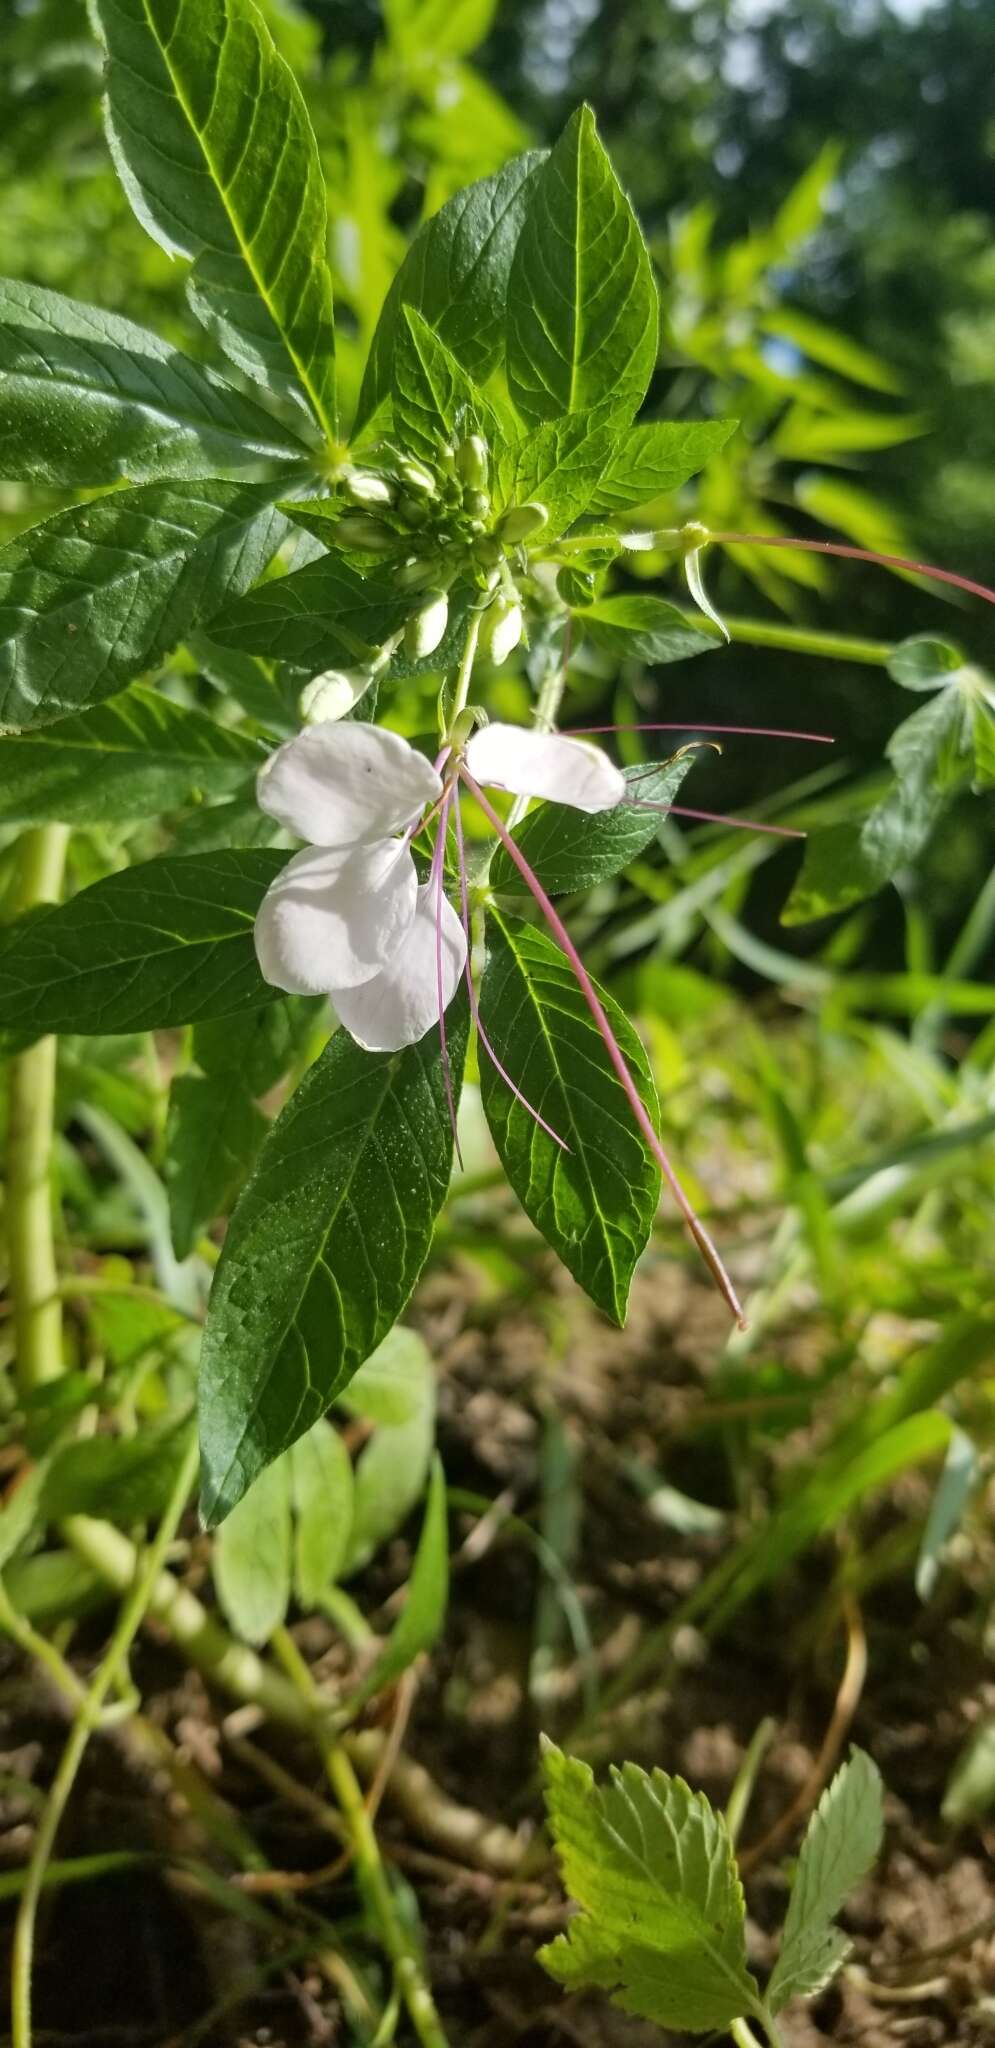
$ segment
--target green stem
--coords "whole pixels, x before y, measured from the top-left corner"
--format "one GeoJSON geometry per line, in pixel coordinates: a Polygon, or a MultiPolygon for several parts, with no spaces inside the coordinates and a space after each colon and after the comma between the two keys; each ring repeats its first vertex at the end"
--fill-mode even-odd
{"type": "Polygon", "coordinates": [[[730,1839],[735,1847],[750,1802],[758,1774],[768,1749],[777,1731],[777,1722],[771,1717],[765,1717],[760,1721],[745,1752],[728,1799],[725,1816],[730,1839]]]}
{"type": "MultiPolygon", "coordinates": [[[[828,659],[884,667],[891,657],[894,647],[889,643],[783,624],[778,621],[758,620],[722,614],[732,642],[806,654],[828,659]]],[[[696,620],[703,631],[710,631],[709,625],[696,620]]],[[[716,641],[722,638],[716,630],[716,641]]]]}
{"type": "MultiPolygon", "coordinates": [[[[737,2044],[737,2048],[761,2048],[761,2045],[745,2017],[741,2017],[732,2022],[729,2029],[732,2040],[737,2044]]],[[[762,2021],[767,2039],[771,2048],[781,2048],[780,2037],[772,2018],[768,2015],[764,2015],[762,2021]]]]}
{"type": "Polygon", "coordinates": [[[471,613],[465,642],[457,675],[453,702],[445,730],[447,734],[451,734],[456,721],[466,707],[483,616],[482,610],[475,607],[471,613]]]}
{"type": "MultiPolygon", "coordinates": [[[[446,2036],[414,1942],[398,1912],[363,1793],[348,1754],[331,1733],[321,1731],[315,1714],[317,1737],[327,1775],[348,1830],[359,1888],[376,1922],[384,1949],[393,1966],[395,1983],[422,2048],[448,2048],[446,2036]]],[[[273,1645],[291,1680],[314,1712],[321,1702],[311,1673],[285,1627],[274,1632],[273,1645]]]]}
{"type": "Polygon", "coordinates": [[[197,1441],[192,1438],[172,1489],[162,1520],[123,1604],[111,1640],[88,1691],[79,1705],[45,1807],[28,1867],[14,1934],[11,2014],[12,2048],[32,2048],[31,1998],[34,1937],[37,1909],[60,1822],[67,1806],[90,1737],[100,1722],[108,1694],[122,1676],[130,1645],[148,1609],[167,1552],[196,1479],[198,1456],[197,1441]]]}
{"type": "MultiPolygon", "coordinates": [[[[51,1172],[56,1074],[57,1040],[49,1035],[17,1055],[9,1062],[7,1172],[7,1232],[17,1373],[20,1389],[26,1393],[62,1374],[62,1316],[53,1238],[51,1172]]],[[[50,825],[25,833],[18,844],[14,882],[6,908],[8,916],[18,916],[59,897],[69,833],[67,826],[50,825]]]]}

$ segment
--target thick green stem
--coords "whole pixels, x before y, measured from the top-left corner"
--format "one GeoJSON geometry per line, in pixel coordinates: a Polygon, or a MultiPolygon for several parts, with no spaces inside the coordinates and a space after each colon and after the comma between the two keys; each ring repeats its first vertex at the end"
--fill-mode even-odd
{"type": "MultiPolygon", "coordinates": [[[[9,1103],[6,1216],[17,1374],[23,1393],[59,1376],[62,1370],[62,1321],[51,1214],[51,1169],[57,1045],[55,1037],[44,1037],[9,1062],[9,1103]]],[[[52,824],[24,834],[18,846],[14,883],[6,908],[12,918],[56,899],[60,893],[69,828],[52,824]]]]}
{"type": "MultiPolygon", "coordinates": [[[[735,643],[783,650],[834,660],[883,667],[891,657],[894,648],[888,643],[784,624],[780,622],[731,616],[722,613],[731,640],[735,643]]],[[[696,623],[706,632],[710,628],[697,619],[696,623]]],[[[716,632],[717,642],[722,637],[716,632]]]]}

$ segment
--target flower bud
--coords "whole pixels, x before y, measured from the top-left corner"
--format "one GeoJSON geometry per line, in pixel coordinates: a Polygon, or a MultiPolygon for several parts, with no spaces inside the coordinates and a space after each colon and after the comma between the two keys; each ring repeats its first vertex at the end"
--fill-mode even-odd
{"type": "Polygon", "coordinates": [[[495,666],[500,666],[518,645],[522,637],[524,621],[521,604],[501,591],[495,598],[485,614],[481,638],[484,649],[495,666]]]}
{"type": "Polygon", "coordinates": [[[392,505],[394,493],[392,487],[386,479],[372,472],[350,469],[342,471],[342,481],[345,492],[354,504],[363,507],[382,507],[392,505]]]}
{"type": "Polygon", "coordinates": [[[404,590],[421,588],[430,582],[437,572],[437,564],[434,560],[412,555],[400,568],[397,573],[397,584],[400,589],[404,590]]]}
{"type": "Polygon", "coordinates": [[[473,558],[484,567],[488,569],[494,569],[502,558],[503,552],[501,544],[493,535],[484,535],[473,542],[473,558]]]}
{"type": "Polygon", "coordinates": [[[371,679],[369,672],[363,669],[337,670],[332,669],[317,675],[303,688],[298,701],[299,712],[304,723],[310,725],[338,720],[350,711],[369,686],[371,679]]]}
{"type": "Polygon", "coordinates": [[[449,607],[448,596],[443,592],[434,591],[429,594],[419,608],[409,619],[405,628],[404,647],[410,661],[420,660],[434,653],[443,639],[447,628],[449,607]]]}
{"type": "Polygon", "coordinates": [[[410,490],[421,495],[436,496],[436,482],[430,471],[421,464],[409,457],[402,457],[396,464],[397,474],[410,490]]]}
{"type": "Polygon", "coordinates": [[[418,528],[425,525],[429,517],[429,509],[422,500],[407,494],[400,499],[398,510],[406,525],[418,528]]]}
{"type": "Polygon", "coordinates": [[[524,541],[541,530],[547,523],[549,514],[546,507],[538,502],[529,502],[523,505],[510,508],[500,521],[497,530],[502,540],[512,544],[524,541]]]}
{"type": "Polygon", "coordinates": [[[398,536],[389,528],[377,520],[358,512],[345,514],[337,520],[333,529],[335,538],[342,546],[368,553],[384,553],[392,551],[398,544],[398,536]]]}
{"type": "Polygon", "coordinates": [[[485,517],[490,509],[490,496],[485,490],[468,488],[463,490],[462,501],[464,510],[471,516],[479,519],[485,517]]]}
{"type": "Polygon", "coordinates": [[[455,461],[457,472],[464,484],[474,490],[482,491],[486,487],[488,476],[488,454],[486,442],[480,434],[471,434],[458,444],[455,455],[455,461]]]}

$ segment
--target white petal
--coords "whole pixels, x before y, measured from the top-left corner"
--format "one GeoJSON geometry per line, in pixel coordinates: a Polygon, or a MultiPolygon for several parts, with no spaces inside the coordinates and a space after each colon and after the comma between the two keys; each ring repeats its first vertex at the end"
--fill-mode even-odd
{"type": "Polygon", "coordinates": [[[435,885],[430,883],[418,889],[416,913],[396,955],[384,970],[361,986],[331,993],[339,1020],[360,1046],[370,1051],[395,1051],[418,1041],[439,1019],[438,948],[441,943],[443,1009],[447,1007],[455,995],[466,960],[466,942],[462,924],[451,904],[443,896],[437,941],[435,885]]]}
{"type": "Polygon", "coordinates": [[[261,808],[294,833],[319,847],[351,848],[361,841],[381,840],[404,826],[441,793],[441,780],[429,762],[397,734],[363,722],[351,721],[335,725],[320,724],[307,728],[274,752],[257,777],[257,797],[261,808]]]}
{"type": "Polygon", "coordinates": [[[414,916],[417,888],[416,870],[409,850],[399,841],[388,840],[347,853],[337,849],[312,848],[295,855],[265,895],[254,925],[256,953],[263,976],[272,985],[292,993],[328,993],[369,980],[399,951],[414,916]]]}
{"type": "Polygon", "coordinates": [[[475,731],[465,750],[466,764],[477,781],[517,795],[549,799],[592,814],[615,807],[627,793],[623,775],[596,746],[581,740],[501,723],[491,723],[475,731]]]}

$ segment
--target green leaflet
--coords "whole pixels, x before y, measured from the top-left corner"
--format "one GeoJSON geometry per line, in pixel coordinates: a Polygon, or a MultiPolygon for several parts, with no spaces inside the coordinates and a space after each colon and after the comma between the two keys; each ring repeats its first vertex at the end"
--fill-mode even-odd
{"type": "Polygon", "coordinates": [[[611,458],[617,439],[614,406],[606,405],[591,412],[546,422],[520,439],[500,449],[495,470],[495,494],[499,505],[511,505],[537,501],[545,506],[550,517],[541,534],[542,545],[556,538],[587,509],[590,498],[611,458]]]}
{"type": "Polygon", "coordinates": [[[171,478],[201,478],[273,464],[308,465],[310,451],[256,403],[133,322],[30,284],[0,279],[0,475],[45,484],[90,486],[171,478]]]}
{"type": "Polygon", "coordinates": [[[211,481],[190,485],[148,484],[71,508],[26,531],[0,549],[0,723],[24,727],[42,724],[111,696],[166,655],[193,626],[208,622],[230,596],[242,594],[260,575],[289,528],[273,504],[276,486],[211,481]]]}
{"type": "MultiPolygon", "coordinates": [[[[408,1298],[424,1262],[451,1171],[452,1143],[437,1037],[431,1034],[399,1054],[369,1055],[338,1031],[272,1128],[231,1222],[214,1281],[202,1351],[200,1402],[204,1517],[209,1526],[223,1520],[260,1471],[309,1428],[392,1326],[408,1298]]],[[[455,1084],[459,1084],[466,1041],[467,1009],[459,997],[449,1015],[449,1044],[455,1084]]]]}
{"type": "Polygon", "coordinates": [[[624,434],[588,508],[591,513],[618,515],[676,490],[700,470],[731,436],[738,423],[730,418],[711,421],[659,421],[633,427],[624,434]]]}
{"type": "Polygon", "coordinates": [[[279,1458],[259,1475],[249,1494],[243,1498],[215,1539],[212,1555],[212,1569],[219,1602],[231,1627],[247,1642],[261,1647],[286,1617],[292,1586],[292,1551],[289,1459],[279,1458]]]}
{"type": "Polygon", "coordinates": [[[154,691],[135,685],[113,701],[27,734],[0,738],[0,823],[113,823],[160,814],[206,796],[221,797],[242,789],[266,756],[259,743],[197,711],[182,707],[154,691]]]}
{"type": "Polygon", "coordinates": [[[212,1078],[184,1074],[174,1080],[170,1093],[163,1171],[169,1202],[172,1243],[178,1260],[186,1259],[206,1225],[227,1209],[258,1151],[268,1127],[236,1068],[212,1078]]]}
{"type": "MultiPolygon", "coordinates": [[[[528,815],[513,835],[543,887],[553,896],[585,889],[621,873],[657,837],[663,815],[626,805],[590,816],[568,806],[545,803],[528,815]]],[[[672,802],[695,760],[694,752],[685,751],[652,771],[640,766],[624,771],[638,801],[656,804],[672,802]]],[[[529,889],[502,845],[497,846],[488,874],[492,888],[503,897],[531,900],[529,889]]]]}
{"type": "Polygon", "coordinates": [[[716,649],[716,634],[702,631],[680,608],[651,594],[632,593],[606,597],[575,612],[575,617],[593,641],[618,659],[627,657],[652,664],[667,663],[716,649]]]}
{"type": "Polygon", "coordinates": [[[638,223],[599,140],[592,111],[584,106],[572,116],[559,140],[530,185],[526,215],[512,263],[508,287],[507,372],[512,399],[523,418],[532,424],[612,401],[627,423],[644,397],[656,359],[658,327],[657,289],[638,223]]]}
{"type": "Polygon", "coordinates": [[[325,1419],[321,1419],[289,1449],[289,1460],[294,1531],[293,1583],[296,1600],[304,1607],[311,1607],[340,1574],[352,1526],[354,1484],[352,1463],[342,1437],[325,1419]]]}
{"type": "Polygon", "coordinates": [[[883,1831],[883,1789],[877,1766],[857,1747],[822,1796],[805,1834],[790,1897],[778,1960],[767,1988],[767,2001],[774,2014],[793,1996],[814,1994],[828,1982],[848,1954],[850,1943],[832,1923],[850,1891],[867,1875],[879,1853],[883,1831]]]}
{"type": "Polygon", "coordinates": [[[146,1419],[139,1433],[129,1438],[104,1434],[63,1445],[53,1456],[42,1486],[39,1510],[44,1520],[57,1521],[70,1514],[86,1514],[113,1517],[124,1523],[156,1518],[165,1508],[189,1444],[191,1425],[189,1411],[178,1419],[174,1415],[155,1422],[146,1419]]]}
{"type": "Polygon", "coordinates": [[[433,461],[438,456],[439,441],[448,439],[459,423],[481,431],[492,446],[499,445],[503,437],[498,408],[489,401],[416,308],[402,306],[394,355],[393,412],[397,431],[406,451],[433,461]]]}
{"type": "Polygon", "coordinates": [[[298,86],[252,0],[89,0],[93,22],[107,52],[106,131],[118,173],[142,226],[167,250],[195,260],[188,291],[193,309],[224,350],[249,376],[272,389],[302,388],[325,435],[336,434],[334,331],[331,277],[326,257],[327,218],[325,186],[313,130],[298,86]]]}
{"type": "Polygon", "coordinates": [[[420,1500],[435,1445],[435,1371],[425,1342],[415,1331],[396,1325],[361,1367],[341,1396],[342,1406],[377,1425],[371,1439],[364,1445],[356,1465],[353,1519],[340,1574],[347,1578],[362,1569],[380,1547],[396,1533],[420,1500]]]}
{"type": "MultiPolygon", "coordinates": [[[[544,932],[492,912],[488,919],[487,963],[480,993],[480,1009],[486,1033],[509,1076],[570,1149],[566,1153],[540,1128],[482,1052],[479,1075],[484,1110],[502,1165],[526,1213],[585,1291],[617,1324],[623,1323],[631,1276],[651,1230],[661,1178],[633,1119],[631,1108],[563,952],[544,932]]],[[[657,1118],[656,1094],[641,1043],[614,1000],[601,990],[601,1000],[651,1116],[657,1118]]]]}
{"type": "Polygon", "coordinates": [[[665,2027],[700,2032],[725,2029],[734,2018],[763,2013],[758,1988],[748,1969],[744,1933],[745,1906],[727,1827],[701,1794],[693,1794],[685,1782],[658,1769],[649,1774],[633,1764],[612,1767],[607,1785],[596,1785],[590,1766],[545,1742],[543,1764],[550,1827],[568,1895],[583,1909],[564,1934],[540,1951],[540,1960],[557,1980],[573,1989],[601,1986],[623,2010],[665,2027]]]}
{"type": "Polygon", "coordinates": [[[275,578],[241,599],[213,622],[212,635],[233,649],[291,663],[313,673],[330,666],[348,666],[368,656],[401,627],[412,606],[411,594],[397,591],[395,574],[381,567],[364,575],[339,553],[329,553],[286,576],[275,578]]]}
{"type": "Polygon", "coordinates": [[[523,220],[530,184],[545,153],[533,151],[514,159],[499,172],[458,192],[419,230],[389,290],[373,339],[359,397],[354,432],[358,433],[392,392],[394,359],[403,306],[416,308],[471,376],[482,384],[500,361],[510,267],[523,220]]]}
{"type": "Polygon", "coordinates": [[[16,1024],[33,1032],[109,1033],[162,1028],[201,1019],[232,1016],[277,999],[277,993],[262,980],[255,958],[252,925],[266,889],[289,857],[285,852],[234,850],[160,858],[105,877],[62,905],[30,915],[6,928],[0,941],[0,1027],[16,1024]]]}

